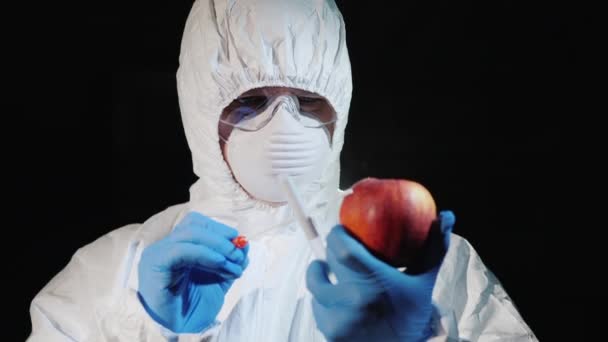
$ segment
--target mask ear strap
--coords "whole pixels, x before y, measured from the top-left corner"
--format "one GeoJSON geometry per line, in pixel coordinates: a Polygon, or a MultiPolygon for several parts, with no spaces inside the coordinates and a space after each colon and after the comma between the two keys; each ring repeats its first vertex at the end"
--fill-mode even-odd
{"type": "MultiPolygon", "coordinates": [[[[220,124],[231,127],[231,131],[237,128],[232,124],[220,118],[219,121],[220,124]]],[[[228,143],[228,140],[223,137],[221,133],[221,129],[218,129],[218,135],[221,141],[225,142],[223,143],[228,143]]],[[[221,125],[220,126],[221,128],[221,125]]]]}

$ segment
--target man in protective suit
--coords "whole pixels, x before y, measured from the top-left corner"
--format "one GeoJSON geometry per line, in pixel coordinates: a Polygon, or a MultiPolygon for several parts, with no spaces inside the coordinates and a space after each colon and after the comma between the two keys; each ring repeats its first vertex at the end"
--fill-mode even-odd
{"type": "Polygon", "coordinates": [[[536,339],[501,286],[467,241],[451,232],[455,219],[451,211],[442,211],[431,235],[425,267],[415,272],[403,272],[375,258],[336,222],[345,192],[339,189],[340,157],[353,86],[343,18],[332,0],[197,0],[190,13],[183,36],[177,80],[182,117],[198,181],[190,188],[190,201],[163,210],[141,224],[128,225],[115,230],[77,251],[68,265],[45,286],[31,303],[32,332],[28,341],[279,341],[530,341],[536,339]],[[326,242],[327,260],[316,260],[276,178],[280,173],[291,176],[326,242]],[[240,250],[230,242],[240,234],[248,237],[249,244],[240,250]],[[334,273],[338,282],[329,281],[328,272],[334,273]]]}

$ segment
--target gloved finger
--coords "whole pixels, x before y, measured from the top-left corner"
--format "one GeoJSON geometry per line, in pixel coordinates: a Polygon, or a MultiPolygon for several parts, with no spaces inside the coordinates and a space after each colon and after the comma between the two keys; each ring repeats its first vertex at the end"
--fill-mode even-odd
{"type": "Polygon", "coordinates": [[[326,254],[326,261],[330,269],[336,278],[337,284],[342,284],[348,281],[352,281],[361,278],[365,278],[369,276],[369,273],[356,271],[350,265],[346,265],[339,261],[337,256],[333,249],[328,248],[326,254]]]}
{"type": "Polygon", "coordinates": [[[170,239],[175,242],[185,242],[203,245],[210,248],[234,262],[238,264],[242,263],[245,258],[245,253],[234,245],[229,239],[210,230],[203,228],[195,223],[187,226],[171,234],[170,239]]]}
{"type": "MultiPolygon", "coordinates": [[[[339,225],[334,227],[327,237],[327,246],[328,254],[333,253],[337,262],[355,272],[367,274],[372,273],[377,270],[385,267],[381,261],[376,258],[358,241],[348,233],[346,231],[342,226],[339,225]]],[[[334,266],[330,262],[330,267],[336,274],[338,277],[338,270],[334,270],[334,266]]]]}
{"type": "Polygon", "coordinates": [[[326,262],[318,260],[314,260],[308,267],[306,275],[306,281],[307,287],[316,300],[325,305],[331,305],[335,303],[340,293],[339,287],[331,283],[328,277],[329,268],[326,262]]]}
{"type": "Polygon", "coordinates": [[[446,254],[449,247],[451,233],[455,222],[455,214],[451,211],[441,211],[438,216],[438,217],[433,223],[422,254],[418,257],[406,271],[409,274],[419,274],[424,273],[432,269],[437,269],[441,264],[446,254]]]}
{"type": "Polygon", "coordinates": [[[210,231],[220,235],[230,240],[231,240],[238,236],[238,232],[237,230],[222,223],[214,220],[198,212],[192,211],[185,216],[179,224],[175,227],[174,232],[178,232],[183,229],[190,225],[194,225],[210,231]]]}
{"type": "Polygon", "coordinates": [[[235,277],[240,277],[243,271],[242,267],[228,260],[227,258],[213,250],[203,245],[199,245],[185,242],[171,244],[164,252],[164,266],[169,270],[178,269],[184,267],[193,267],[212,272],[224,275],[231,275],[235,277]]]}
{"type": "Polygon", "coordinates": [[[231,279],[227,279],[219,283],[219,285],[225,293],[228,291],[234,282],[235,279],[233,278],[231,279]]]}
{"type": "Polygon", "coordinates": [[[444,240],[445,248],[448,249],[452,232],[456,221],[455,215],[452,211],[448,210],[440,211],[441,225],[441,229],[444,236],[444,240]]]}
{"type": "Polygon", "coordinates": [[[250,248],[250,243],[248,242],[241,250],[245,256],[247,256],[249,252],[250,248]]]}
{"type": "Polygon", "coordinates": [[[190,268],[184,268],[179,270],[179,274],[173,276],[174,281],[180,281],[184,285],[189,283],[198,284],[219,284],[226,281],[230,280],[234,280],[238,278],[238,277],[231,273],[223,270],[219,270],[211,271],[196,267],[192,267],[190,268]],[[185,275],[189,276],[189,280],[186,281],[182,281],[177,277],[185,275]]]}
{"type": "Polygon", "coordinates": [[[244,271],[248,266],[250,261],[250,260],[247,254],[248,254],[249,248],[249,244],[248,244],[242,249],[240,249],[240,250],[244,257],[243,258],[240,262],[234,262],[241,266],[244,271]]]}

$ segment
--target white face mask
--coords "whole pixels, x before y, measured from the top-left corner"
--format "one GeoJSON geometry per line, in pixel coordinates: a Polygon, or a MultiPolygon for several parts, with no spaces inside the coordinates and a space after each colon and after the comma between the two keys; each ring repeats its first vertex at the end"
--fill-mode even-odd
{"type": "Polygon", "coordinates": [[[235,178],[250,195],[258,199],[270,202],[285,202],[287,198],[280,187],[277,178],[278,173],[290,175],[297,187],[303,188],[320,178],[327,163],[331,150],[329,133],[327,127],[315,128],[306,127],[297,120],[299,113],[293,113],[295,107],[291,105],[289,97],[280,97],[265,111],[274,111],[274,115],[268,123],[257,131],[249,132],[234,128],[227,141],[227,158],[235,178]]]}

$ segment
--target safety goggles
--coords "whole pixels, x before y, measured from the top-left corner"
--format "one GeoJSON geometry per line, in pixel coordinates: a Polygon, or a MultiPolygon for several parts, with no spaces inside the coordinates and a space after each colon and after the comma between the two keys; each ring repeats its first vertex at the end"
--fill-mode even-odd
{"type": "Polygon", "coordinates": [[[305,127],[314,128],[320,128],[335,122],[337,118],[334,110],[325,98],[317,95],[273,94],[259,93],[261,94],[248,95],[242,96],[233,101],[224,111],[220,120],[221,123],[246,131],[257,131],[266,125],[274,116],[280,110],[285,110],[292,114],[297,121],[305,127]]]}

